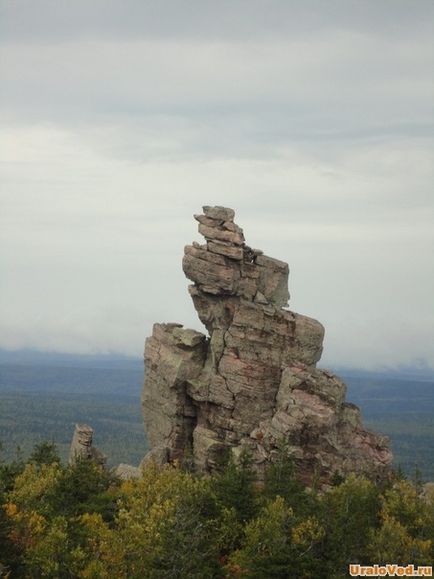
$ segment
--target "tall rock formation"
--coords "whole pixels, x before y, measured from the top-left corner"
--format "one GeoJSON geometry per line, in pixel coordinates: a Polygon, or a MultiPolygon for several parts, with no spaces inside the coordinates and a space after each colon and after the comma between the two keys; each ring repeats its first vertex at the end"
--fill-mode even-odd
{"type": "Polygon", "coordinates": [[[101,466],[105,466],[107,458],[100,450],[93,445],[93,437],[94,431],[88,424],[76,424],[70,448],[69,459],[69,464],[75,464],[77,461],[85,459],[94,461],[101,466]]]}
{"type": "Polygon", "coordinates": [[[275,458],[283,442],[294,460],[300,477],[308,484],[315,472],[325,484],[336,473],[362,472],[374,477],[384,477],[392,457],[385,437],[366,431],[362,426],[359,409],[355,405],[345,402],[346,385],[331,372],[314,367],[321,357],[324,328],[317,320],[284,309],[288,303],[288,265],[246,245],[242,229],[234,223],[234,210],[226,208],[204,206],[202,215],[195,215],[199,231],[205,238],[206,244],[194,243],[185,247],[183,272],[194,283],[188,288],[198,315],[207,330],[208,336],[177,324],[155,324],[145,346],[145,379],[142,397],[143,416],[151,450],[145,459],[163,462],[182,458],[186,452],[192,455],[196,467],[201,470],[213,470],[228,448],[236,457],[245,448],[251,453],[259,478],[267,464],[275,458]]]}

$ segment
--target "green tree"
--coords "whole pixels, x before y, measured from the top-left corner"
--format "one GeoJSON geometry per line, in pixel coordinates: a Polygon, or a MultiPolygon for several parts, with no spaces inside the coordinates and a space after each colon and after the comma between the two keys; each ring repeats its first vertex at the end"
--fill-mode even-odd
{"type": "Polygon", "coordinates": [[[371,540],[369,547],[371,554],[376,556],[378,561],[386,562],[393,560],[401,563],[412,562],[423,565],[434,559],[434,502],[428,497],[422,498],[416,486],[407,480],[402,480],[395,483],[392,488],[385,491],[381,498],[381,527],[370,533],[371,540]]]}
{"type": "Polygon", "coordinates": [[[101,467],[92,461],[83,458],[68,466],[63,472],[57,483],[52,496],[52,502],[53,508],[57,514],[71,517],[93,512],[100,513],[105,520],[112,520],[116,510],[117,490],[120,483],[111,472],[101,467]]]}
{"type": "Polygon", "coordinates": [[[246,524],[244,536],[240,548],[229,557],[227,568],[230,576],[239,576],[251,579],[259,579],[315,577],[319,577],[320,562],[317,556],[315,547],[319,544],[324,535],[324,530],[317,519],[310,517],[296,523],[292,508],[288,506],[282,497],[278,496],[273,500],[268,501],[261,511],[259,516],[246,524]]]}
{"type": "Polygon", "coordinates": [[[109,520],[113,521],[118,491],[111,474],[90,461],[79,461],[75,464],[64,469],[58,462],[38,465],[30,461],[16,478],[12,490],[7,494],[4,509],[9,523],[8,536],[14,548],[20,551],[24,577],[50,577],[55,578],[78,577],[80,570],[85,567],[91,554],[84,547],[88,538],[84,521],[80,515],[84,513],[97,513],[109,520]]]}
{"type": "Polygon", "coordinates": [[[314,508],[315,497],[314,493],[308,494],[302,483],[297,479],[293,460],[288,451],[287,444],[283,442],[279,445],[278,453],[274,462],[269,465],[265,472],[265,481],[263,495],[269,499],[274,499],[278,496],[283,497],[288,505],[293,509],[295,515],[305,515],[314,508]]]}
{"type": "Polygon", "coordinates": [[[410,562],[416,565],[428,565],[433,559],[433,542],[429,539],[426,540],[412,537],[406,528],[395,518],[385,514],[383,520],[381,527],[378,529],[372,529],[369,535],[370,540],[366,550],[372,559],[379,563],[387,564],[392,561],[398,564],[406,565],[410,562]]]}
{"type": "Polygon", "coordinates": [[[319,504],[320,508],[319,514],[326,531],[323,547],[323,557],[329,573],[341,574],[344,578],[347,574],[349,563],[366,562],[370,560],[367,554],[367,547],[370,530],[379,527],[380,521],[379,515],[380,507],[379,489],[370,481],[362,477],[351,475],[340,485],[332,488],[322,496],[319,504]]]}
{"type": "Polygon", "coordinates": [[[218,577],[222,576],[222,570],[219,564],[219,546],[216,540],[218,536],[220,511],[209,479],[199,477],[170,466],[161,469],[151,464],[144,471],[142,479],[124,484],[119,514],[116,521],[118,530],[116,539],[122,546],[125,553],[124,563],[128,578],[189,578],[218,577]]]}
{"type": "Polygon", "coordinates": [[[293,521],[293,514],[292,509],[288,507],[282,497],[277,497],[274,501],[270,501],[262,510],[258,517],[247,523],[241,547],[230,556],[227,568],[230,573],[251,579],[282,578],[291,576],[290,572],[291,558],[291,529],[293,521]]]}
{"type": "Polygon", "coordinates": [[[401,480],[396,483],[393,487],[387,490],[381,498],[382,502],[381,515],[383,519],[387,517],[392,517],[404,526],[413,537],[423,539],[432,539],[434,536],[434,505],[428,500],[422,499],[418,488],[409,481],[401,480]]]}
{"type": "Polygon", "coordinates": [[[79,577],[85,561],[85,554],[82,548],[74,542],[69,529],[69,523],[66,518],[61,516],[53,518],[44,528],[37,540],[31,542],[25,552],[23,556],[26,571],[25,576],[35,578],[64,579],[70,579],[79,577]]]}
{"type": "Polygon", "coordinates": [[[240,524],[250,520],[258,511],[257,494],[255,491],[255,476],[252,467],[252,460],[250,456],[247,452],[243,451],[240,455],[239,459],[236,463],[232,456],[229,457],[226,464],[221,472],[213,476],[213,489],[221,506],[234,511],[240,524]]]}
{"type": "Polygon", "coordinates": [[[38,466],[44,465],[48,465],[56,462],[60,464],[61,460],[58,451],[57,446],[52,442],[45,441],[35,445],[31,454],[27,462],[35,464],[38,466]]]}
{"type": "MultiPolygon", "coordinates": [[[[8,492],[13,488],[16,478],[24,469],[24,463],[20,457],[9,463],[5,463],[0,456],[0,574],[4,573],[5,577],[7,572],[17,573],[20,567],[20,550],[10,538],[13,528],[12,522],[7,515],[5,507],[7,500],[8,492]]],[[[0,440],[0,455],[3,451],[3,444],[0,440]]]]}
{"type": "Polygon", "coordinates": [[[16,505],[18,511],[34,512],[44,516],[52,517],[58,514],[54,503],[57,491],[57,486],[63,475],[64,470],[57,462],[49,465],[43,465],[39,468],[34,463],[28,463],[24,469],[15,479],[13,487],[7,495],[7,502],[16,505]]]}

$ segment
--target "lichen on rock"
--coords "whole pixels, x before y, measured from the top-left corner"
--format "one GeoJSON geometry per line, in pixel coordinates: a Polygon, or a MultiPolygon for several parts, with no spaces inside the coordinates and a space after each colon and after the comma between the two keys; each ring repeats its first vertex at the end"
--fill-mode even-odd
{"type": "Polygon", "coordinates": [[[315,368],[322,352],[324,328],[317,320],[284,309],[288,304],[288,265],[246,245],[243,231],[234,221],[234,211],[228,208],[204,206],[202,215],[195,215],[199,231],[205,238],[205,244],[194,243],[184,248],[183,272],[194,283],[188,287],[197,313],[209,335],[183,328],[180,324],[155,324],[145,346],[145,379],[142,396],[143,415],[151,451],[145,459],[157,462],[181,460],[188,451],[198,469],[211,471],[216,468],[222,455],[229,450],[237,457],[243,449],[250,451],[259,479],[284,440],[288,452],[293,458],[300,477],[309,485],[315,473],[324,485],[337,473],[360,472],[372,477],[385,477],[392,458],[386,438],[366,431],[362,426],[359,408],[345,401],[346,385],[330,371],[315,368]]]}

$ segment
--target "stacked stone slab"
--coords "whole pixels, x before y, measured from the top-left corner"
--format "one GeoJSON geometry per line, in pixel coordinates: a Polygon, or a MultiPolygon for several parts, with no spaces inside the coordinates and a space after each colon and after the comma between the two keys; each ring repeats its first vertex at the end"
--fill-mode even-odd
{"type": "Polygon", "coordinates": [[[151,450],[145,459],[160,462],[171,461],[191,454],[196,467],[201,470],[214,470],[227,450],[238,456],[244,448],[251,452],[259,478],[268,463],[274,460],[283,444],[294,460],[301,478],[309,484],[314,472],[324,484],[336,473],[361,472],[379,477],[385,476],[392,458],[386,438],[366,431],[362,425],[358,408],[345,401],[346,385],[329,371],[315,368],[321,356],[324,328],[317,320],[284,309],[288,304],[288,265],[246,245],[242,229],[234,223],[234,210],[226,208],[204,206],[202,215],[195,215],[199,231],[205,238],[206,244],[194,243],[185,247],[183,272],[194,283],[188,288],[197,313],[208,332],[208,336],[175,324],[155,324],[152,336],[145,341],[145,380],[142,398],[143,414],[151,450]]]}

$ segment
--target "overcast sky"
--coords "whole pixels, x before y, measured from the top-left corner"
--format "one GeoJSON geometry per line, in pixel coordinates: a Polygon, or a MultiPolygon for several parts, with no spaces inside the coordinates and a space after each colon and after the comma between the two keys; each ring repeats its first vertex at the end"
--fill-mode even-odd
{"type": "Polygon", "coordinates": [[[430,0],[45,0],[0,0],[1,295],[1,348],[31,348],[81,353],[116,352],[139,355],[153,322],[177,321],[200,330],[181,267],[183,245],[200,239],[192,216],[203,204],[232,206],[249,244],[290,264],[291,309],[319,319],[327,328],[322,364],[370,368],[415,364],[434,368],[434,2],[430,0]]]}

